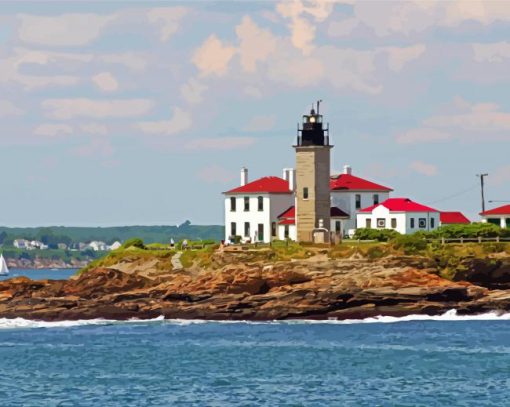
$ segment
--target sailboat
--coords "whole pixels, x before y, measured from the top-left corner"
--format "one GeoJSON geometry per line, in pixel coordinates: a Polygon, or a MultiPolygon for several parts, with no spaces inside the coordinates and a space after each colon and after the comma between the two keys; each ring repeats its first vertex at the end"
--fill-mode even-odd
{"type": "Polygon", "coordinates": [[[6,262],[5,259],[2,254],[1,256],[0,254],[0,275],[9,275],[9,270],[6,262]]]}

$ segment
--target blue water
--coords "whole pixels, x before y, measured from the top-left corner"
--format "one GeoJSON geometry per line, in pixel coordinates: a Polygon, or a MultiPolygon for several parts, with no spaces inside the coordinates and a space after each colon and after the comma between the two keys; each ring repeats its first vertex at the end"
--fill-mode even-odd
{"type": "Polygon", "coordinates": [[[77,269],[16,269],[12,268],[8,276],[0,276],[0,281],[15,277],[24,276],[35,280],[40,279],[50,279],[54,280],[63,279],[67,279],[73,275],[77,273],[77,269]]]}
{"type": "Polygon", "coordinates": [[[69,327],[6,329],[5,319],[0,326],[0,378],[0,404],[10,406],[301,406],[510,406],[510,321],[474,321],[452,322],[424,321],[341,325],[302,323],[283,324],[207,323],[184,325],[165,321],[120,323],[69,327]]]}

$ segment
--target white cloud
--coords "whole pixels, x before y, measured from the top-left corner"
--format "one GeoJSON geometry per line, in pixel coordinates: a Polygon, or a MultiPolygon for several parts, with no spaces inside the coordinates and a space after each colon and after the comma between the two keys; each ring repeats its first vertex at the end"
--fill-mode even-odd
{"type": "Polygon", "coordinates": [[[190,78],[186,83],[181,86],[180,91],[181,89],[181,94],[186,101],[190,104],[197,104],[203,101],[203,93],[207,90],[208,86],[202,83],[194,78],[190,78]]]}
{"type": "Polygon", "coordinates": [[[477,62],[502,63],[509,62],[507,61],[510,57],[510,42],[504,42],[490,43],[476,43],[472,44],[473,51],[474,55],[474,60],[477,62]]]}
{"type": "Polygon", "coordinates": [[[55,138],[64,137],[73,133],[73,128],[67,124],[51,123],[41,124],[35,128],[33,133],[37,136],[41,136],[49,138],[55,138]]]}
{"type": "Polygon", "coordinates": [[[0,100],[0,117],[20,116],[25,113],[24,112],[24,111],[15,105],[11,102],[7,100],[0,100]]]}
{"type": "Polygon", "coordinates": [[[141,122],[137,124],[138,128],[143,132],[147,134],[173,135],[188,129],[192,126],[192,118],[191,113],[176,106],[173,110],[172,116],[170,120],[150,121],[141,122]]]}
{"type": "Polygon", "coordinates": [[[47,99],[42,102],[42,106],[46,111],[46,116],[63,120],[72,119],[78,117],[103,118],[115,118],[141,116],[149,112],[153,105],[152,101],[145,99],[102,100],[96,100],[84,98],[77,98],[73,99],[47,99]]]}
{"type": "Polygon", "coordinates": [[[108,23],[115,19],[115,16],[109,15],[104,15],[82,13],[78,14],[64,14],[56,16],[39,16],[22,14],[18,15],[20,22],[18,34],[21,40],[25,42],[38,45],[55,46],[59,47],[78,46],[86,45],[97,39],[101,32],[108,23]]]}
{"type": "Polygon", "coordinates": [[[112,92],[118,89],[119,85],[117,79],[109,72],[102,72],[92,77],[92,80],[98,88],[106,92],[112,92]]]}
{"type": "Polygon", "coordinates": [[[80,125],[80,130],[86,133],[94,135],[107,135],[108,133],[108,129],[106,125],[95,123],[87,123],[89,124],[84,124],[80,125]]]}
{"type": "Polygon", "coordinates": [[[106,63],[113,64],[119,64],[124,66],[134,72],[140,72],[144,71],[147,65],[147,56],[142,55],[131,52],[124,52],[126,53],[109,54],[98,56],[98,59],[106,63]]]}
{"type": "Polygon", "coordinates": [[[438,170],[436,166],[432,164],[430,164],[420,161],[415,161],[410,164],[410,168],[414,171],[420,174],[428,176],[434,176],[438,174],[438,170]]]}
{"type": "Polygon", "coordinates": [[[51,64],[61,68],[69,64],[83,63],[91,61],[93,57],[89,54],[84,54],[62,53],[46,51],[37,51],[20,48],[14,48],[12,55],[0,59],[0,83],[16,83],[21,85],[27,90],[50,86],[65,86],[76,85],[81,79],[77,76],[55,74],[51,75],[38,74],[34,75],[22,72],[25,65],[32,68],[38,66],[45,67],[51,64]]]}
{"type": "Polygon", "coordinates": [[[168,41],[173,34],[178,30],[180,22],[183,17],[188,14],[189,10],[184,7],[162,7],[149,10],[147,13],[148,20],[152,23],[159,23],[161,27],[160,40],[164,42],[168,41]]]}
{"type": "Polygon", "coordinates": [[[288,26],[291,32],[291,41],[294,47],[300,50],[307,55],[313,48],[313,42],[315,38],[315,34],[316,28],[314,23],[321,22],[325,20],[331,13],[334,6],[334,2],[330,1],[317,0],[306,2],[299,0],[292,1],[281,1],[276,8],[277,12],[282,16],[290,20],[288,26]],[[312,16],[314,21],[309,21],[312,16]]]}
{"type": "Polygon", "coordinates": [[[242,68],[248,72],[255,72],[257,61],[264,61],[276,51],[276,39],[270,31],[259,28],[250,17],[245,16],[240,24],[236,28],[236,32],[240,43],[238,51],[242,68]]]}
{"type": "Polygon", "coordinates": [[[220,137],[218,138],[206,138],[196,139],[191,141],[185,145],[185,148],[192,150],[232,150],[242,148],[246,148],[256,143],[256,139],[251,137],[220,137]]]}
{"type": "Polygon", "coordinates": [[[458,139],[465,141],[478,142],[497,141],[510,140],[510,112],[502,111],[499,105],[492,103],[478,103],[472,104],[460,98],[456,98],[453,103],[445,108],[445,112],[436,114],[422,121],[422,127],[411,129],[397,135],[396,141],[400,143],[419,143],[443,141],[458,139]]]}
{"type": "Polygon", "coordinates": [[[388,65],[390,69],[396,72],[400,72],[405,65],[409,62],[418,58],[425,52],[426,48],[425,44],[418,44],[413,46],[400,48],[398,47],[388,47],[384,49],[388,54],[388,65]]]}
{"type": "Polygon", "coordinates": [[[274,126],[277,118],[273,115],[262,115],[260,116],[255,116],[244,126],[243,130],[248,131],[257,132],[271,130],[274,126]]]}
{"type": "Polygon", "coordinates": [[[379,37],[404,34],[408,36],[438,27],[454,28],[466,22],[474,22],[484,25],[489,25],[496,21],[510,22],[510,9],[505,1],[458,0],[442,1],[417,0],[413,1],[378,2],[358,1],[353,3],[353,15],[330,24],[328,33],[332,36],[347,37],[357,28],[367,28],[379,37]]]}
{"type": "Polygon", "coordinates": [[[236,51],[234,47],[225,45],[213,34],[207,38],[207,40],[202,44],[200,48],[195,51],[192,61],[199,70],[202,76],[214,75],[219,76],[224,76],[227,72],[229,63],[236,51]]]}

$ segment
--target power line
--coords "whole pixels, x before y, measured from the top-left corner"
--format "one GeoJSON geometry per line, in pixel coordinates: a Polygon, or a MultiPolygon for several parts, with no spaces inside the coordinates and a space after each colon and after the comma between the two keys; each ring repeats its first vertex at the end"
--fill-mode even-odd
{"type": "Polygon", "coordinates": [[[430,203],[433,204],[434,204],[446,201],[447,200],[452,199],[456,197],[460,196],[480,187],[477,185],[473,185],[475,186],[472,186],[468,189],[466,189],[454,194],[440,199],[433,202],[430,203]]]}

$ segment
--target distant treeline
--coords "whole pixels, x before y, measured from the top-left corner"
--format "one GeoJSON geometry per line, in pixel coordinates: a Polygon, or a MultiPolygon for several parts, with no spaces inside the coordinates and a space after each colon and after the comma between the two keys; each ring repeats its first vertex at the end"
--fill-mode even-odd
{"type": "Polygon", "coordinates": [[[83,242],[98,241],[102,241],[108,244],[118,241],[123,242],[131,238],[136,237],[141,238],[146,243],[169,242],[171,238],[176,242],[183,239],[196,240],[213,240],[218,241],[222,239],[224,235],[224,227],[217,225],[192,225],[188,220],[182,224],[177,226],[134,226],[112,227],[64,227],[60,226],[50,227],[28,228],[16,228],[0,227],[0,245],[9,246],[16,239],[38,240],[51,247],[59,243],[64,243],[68,245],[83,242]]]}

